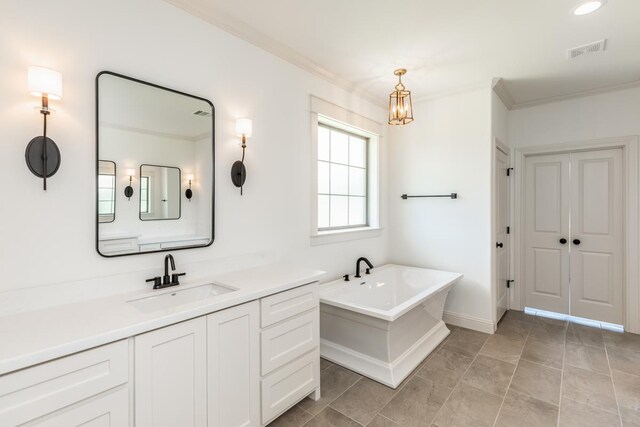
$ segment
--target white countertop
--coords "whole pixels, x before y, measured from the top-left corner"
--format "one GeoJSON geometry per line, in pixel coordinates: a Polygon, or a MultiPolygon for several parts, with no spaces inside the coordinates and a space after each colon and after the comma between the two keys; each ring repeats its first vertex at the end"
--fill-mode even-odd
{"type": "Polygon", "coordinates": [[[265,266],[218,275],[207,280],[190,283],[185,279],[182,285],[165,289],[128,293],[33,311],[0,317],[0,375],[70,354],[136,335],[172,324],[207,314],[319,280],[324,275],[323,271],[282,264],[273,264],[265,266]],[[151,313],[144,313],[126,302],[131,300],[206,284],[215,283],[238,289],[233,292],[209,297],[195,302],[151,313]]]}

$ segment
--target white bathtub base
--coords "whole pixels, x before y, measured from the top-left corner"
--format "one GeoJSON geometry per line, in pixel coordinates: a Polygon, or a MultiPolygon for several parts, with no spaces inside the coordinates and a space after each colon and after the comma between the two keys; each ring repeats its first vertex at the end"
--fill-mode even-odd
{"type": "Polygon", "coordinates": [[[320,347],[321,357],[345,367],[395,389],[450,333],[444,322],[441,321],[401,355],[391,362],[385,362],[341,345],[322,339],[320,341],[320,347]]]}

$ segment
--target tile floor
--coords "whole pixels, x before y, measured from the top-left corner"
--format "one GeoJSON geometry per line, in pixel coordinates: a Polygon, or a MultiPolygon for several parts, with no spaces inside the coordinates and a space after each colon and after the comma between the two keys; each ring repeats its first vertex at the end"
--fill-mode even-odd
{"type": "Polygon", "coordinates": [[[387,427],[410,426],[515,426],[519,427],[568,426],[587,427],[626,426],[640,426],[640,335],[615,333],[564,322],[526,315],[521,312],[509,311],[502,320],[494,336],[451,326],[451,335],[395,390],[389,388],[342,367],[323,360],[321,367],[322,399],[317,403],[307,398],[272,423],[272,427],[325,426],[364,426],[387,427]]]}

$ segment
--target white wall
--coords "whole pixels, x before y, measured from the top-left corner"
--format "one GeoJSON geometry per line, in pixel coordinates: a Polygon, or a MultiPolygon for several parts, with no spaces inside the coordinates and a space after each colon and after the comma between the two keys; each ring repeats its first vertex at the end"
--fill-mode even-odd
{"type": "Polygon", "coordinates": [[[522,109],[512,110],[509,115],[509,139],[513,147],[535,146],[555,143],[583,141],[617,136],[640,135],[640,87],[634,88],[536,106],[522,109]]]}
{"type": "Polygon", "coordinates": [[[486,322],[492,322],[491,295],[491,174],[492,154],[491,89],[483,89],[415,104],[416,123],[390,130],[390,142],[393,146],[390,156],[390,181],[389,189],[390,211],[390,258],[394,262],[464,273],[464,278],[453,287],[446,304],[446,311],[486,322]],[[401,199],[400,194],[444,194],[457,191],[459,199],[401,199]]]}
{"type": "MultiPolygon", "coordinates": [[[[5,308],[57,298],[45,285],[60,284],[79,299],[146,285],[142,279],[160,271],[163,254],[150,254],[114,259],[102,259],[95,250],[94,176],[95,172],[95,75],[102,70],[114,71],[210,99],[216,107],[216,172],[215,243],[209,248],[175,252],[178,268],[186,270],[191,278],[214,271],[246,267],[275,258],[327,270],[329,279],[353,270],[356,258],[364,254],[377,265],[387,261],[386,233],[377,238],[311,247],[309,238],[310,198],[310,94],[315,95],[381,122],[385,120],[385,111],[163,2],[152,0],[119,0],[100,2],[80,0],[38,1],[2,3],[0,18],[0,153],[3,206],[0,220],[0,291],[19,290],[40,287],[36,293],[4,294],[5,308]],[[60,146],[63,164],[44,193],[41,182],[30,173],[24,162],[24,149],[29,140],[41,132],[42,120],[34,107],[39,101],[27,93],[26,70],[29,65],[47,66],[63,72],[64,100],[52,104],[57,111],[52,117],[48,133],[60,146]],[[242,155],[234,129],[236,117],[252,117],[255,131],[248,143],[246,162],[248,175],[244,196],[230,183],[230,166],[242,155]]],[[[386,183],[386,141],[382,138],[382,181],[386,183]]],[[[381,206],[386,204],[385,185],[381,206]]]]}

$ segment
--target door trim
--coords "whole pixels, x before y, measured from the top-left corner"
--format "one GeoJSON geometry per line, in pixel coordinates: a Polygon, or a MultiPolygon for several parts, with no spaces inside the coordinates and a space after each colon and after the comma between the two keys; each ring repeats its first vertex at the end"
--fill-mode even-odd
{"type": "Polygon", "coordinates": [[[514,221],[513,248],[514,256],[513,271],[516,284],[513,290],[513,308],[523,310],[525,302],[523,271],[525,251],[524,227],[524,219],[525,161],[527,156],[582,151],[589,151],[601,149],[621,148],[623,157],[624,210],[624,241],[623,245],[624,281],[623,287],[624,325],[626,331],[640,334],[640,270],[638,261],[639,255],[640,229],[639,222],[639,169],[640,161],[639,157],[638,136],[617,137],[530,147],[514,148],[513,162],[515,169],[515,188],[513,202],[514,221]]]}

